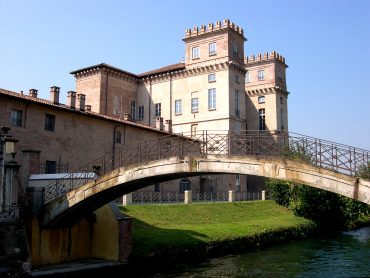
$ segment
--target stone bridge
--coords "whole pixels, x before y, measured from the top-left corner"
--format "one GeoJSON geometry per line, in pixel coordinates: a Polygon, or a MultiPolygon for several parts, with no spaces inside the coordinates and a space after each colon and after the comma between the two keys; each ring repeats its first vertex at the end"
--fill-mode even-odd
{"type": "Polygon", "coordinates": [[[234,133],[229,131],[223,133],[206,131],[196,136],[164,137],[154,141],[141,142],[123,147],[120,152],[107,154],[70,174],[70,178],[48,185],[45,189],[43,199],[44,225],[69,225],[84,216],[87,212],[92,211],[121,196],[153,184],[180,178],[211,173],[218,174],[235,174],[254,175],[291,181],[326,190],[370,204],[370,186],[368,166],[370,157],[368,151],[292,133],[270,132],[254,132],[234,133]]]}

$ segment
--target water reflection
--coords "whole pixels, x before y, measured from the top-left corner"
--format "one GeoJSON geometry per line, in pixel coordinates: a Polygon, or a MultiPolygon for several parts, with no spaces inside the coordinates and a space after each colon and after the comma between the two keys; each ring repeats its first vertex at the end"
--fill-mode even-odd
{"type": "Polygon", "coordinates": [[[157,273],[154,277],[332,277],[370,277],[370,267],[369,263],[370,255],[370,228],[363,228],[358,230],[350,232],[346,232],[336,236],[319,238],[300,241],[281,245],[271,248],[243,254],[230,256],[214,259],[197,267],[187,268],[167,273],[157,273]]]}

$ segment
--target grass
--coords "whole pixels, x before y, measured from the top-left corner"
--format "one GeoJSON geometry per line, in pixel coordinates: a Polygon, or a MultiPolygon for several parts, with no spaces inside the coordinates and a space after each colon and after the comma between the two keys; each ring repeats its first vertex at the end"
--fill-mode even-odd
{"type": "Polygon", "coordinates": [[[176,250],[182,250],[198,246],[210,246],[215,243],[219,243],[251,237],[255,237],[261,234],[270,233],[292,229],[305,229],[312,228],[314,224],[309,220],[296,216],[289,210],[276,204],[272,201],[253,201],[249,202],[219,203],[214,203],[163,205],[136,205],[121,207],[123,213],[133,218],[133,256],[142,257],[154,256],[160,254],[164,254],[176,250]]]}

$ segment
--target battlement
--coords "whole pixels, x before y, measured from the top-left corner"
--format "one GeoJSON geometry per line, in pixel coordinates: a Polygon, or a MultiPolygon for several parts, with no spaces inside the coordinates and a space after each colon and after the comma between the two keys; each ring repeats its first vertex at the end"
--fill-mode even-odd
{"type": "Polygon", "coordinates": [[[221,24],[221,21],[217,21],[215,24],[211,23],[210,22],[207,26],[205,25],[201,25],[199,29],[196,25],[193,29],[186,29],[185,32],[185,39],[199,36],[200,35],[211,33],[220,30],[225,29],[229,29],[233,30],[238,33],[242,36],[244,36],[244,32],[243,29],[232,22],[228,19],[225,19],[221,24]]]}
{"type": "Polygon", "coordinates": [[[244,62],[245,64],[249,64],[257,62],[264,61],[272,60],[276,59],[280,61],[285,64],[285,58],[279,54],[275,51],[269,52],[271,53],[266,52],[263,54],[260,53],[256,55],[251,55],[248,57],[244,57],[244,62]]]}

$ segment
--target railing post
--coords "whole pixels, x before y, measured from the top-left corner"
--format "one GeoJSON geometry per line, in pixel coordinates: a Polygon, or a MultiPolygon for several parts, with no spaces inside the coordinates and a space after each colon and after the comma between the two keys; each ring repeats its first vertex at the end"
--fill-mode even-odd
{"type": "Polygon", "coordinates": [[[191,190],[188,190],[184,191],[184,203],[187,204],[191,203],[192,201],[192,192],[191,190]]]}
{"type": "Polygon", "coordinates": [[[229,190],[228,193],[228,202],[234,202],[235,200],[235,191],[231,190],[229,190]]]}
{"type": "Polygon", "coordinates": [[[206,151],[206,155],[208,155],[208,132],[206,129],[205,134],[205,143],[206,151]]]}
{"type": "Polygon", "coordinates": [[[319,138],[319,151],[320,157],[319,162],[320,160],[320,166],[318,167],[322,168],[322,152],[321,141],[319,138]]]}
{"type": "Polygon", "coordinates": [[[230,132],[230,130],[228,130],[227,141],[229,142],[227,143],[228,149],[228,155],[231,155],[232,154],[231,149],[231,142],[230,135],[231,137],[230,132]]]}

